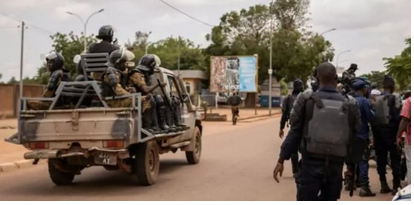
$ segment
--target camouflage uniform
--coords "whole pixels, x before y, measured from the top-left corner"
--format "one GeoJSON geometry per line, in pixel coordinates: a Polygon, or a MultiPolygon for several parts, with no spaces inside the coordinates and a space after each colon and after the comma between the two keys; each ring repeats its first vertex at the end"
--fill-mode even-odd
{"type": "MultiPolygon", "coordinates": [[[[102,77],[103,95],[105,97],[112,97],[119,96],[128,95],[130,94],[126,89],[125,82],[125,78],[124,74],[120,71],[113,67],[109,67],[105,73],[102,77]]],[[[130,98],[125,98],[121,99],[114,99],[106,100],[108,106],[113,107],[111,108],[130,107],[132,104],[132,99],[130,98]]]]}
{"type": "MultiPolygon", "coordinates": [[[[42,97],[47,98],[51,98],[55,96],[55,92],[59,86],[61,81],[68,81],[69,77],[67,73],[65,73],[62,69],[58,69],[58,70],[53,71],[50,76],[47,86],[47,88],[42,95],[42,97]]],[[[38,110],[45,110],[49,109],[49,108],[52,103],[51,101],[37,101],[34,100],[26,102],[29,109],[38,110]]]]}
{"type": "MultiPolygon", "coordinates": [[[[134,87],[139,93],[139,88],[146,85],[145,77],[142,73],[138,72],[132,72],[129,74],[127,86],[130,87],[134,87]]],[[[147,96],[142,96],[142,111],[145,112],[146,110],[151,108],[151,102],[148,98],[147,96]]]]}

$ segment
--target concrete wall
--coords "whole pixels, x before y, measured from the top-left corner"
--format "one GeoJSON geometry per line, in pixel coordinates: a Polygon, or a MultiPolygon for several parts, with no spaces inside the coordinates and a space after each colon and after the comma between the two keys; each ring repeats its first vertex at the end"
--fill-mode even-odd
{"type": "MultiPolygon", "coordinates": [[[[9,117],[16,117],[17,115],[18,104],[19,98],[19,86],[17,83],[16,85],[12,84],[0,84],[0,118],[9,117]]],[[[44,90],[44,86],[42,85],[24,85],[23,88],[23,97],[40,97],[42,94],[44,90]]]]}
{"type": "Polygon", "coordinates": [[[199,79],[183,79],[184,85],[185,86],[189,85],[190,87],[189,93],[190,95],[199,94],[200,91],[201,93],[201,80],[199,79]],[[198,85],[199,90],[195,89],[197,88],[198,85]]]}

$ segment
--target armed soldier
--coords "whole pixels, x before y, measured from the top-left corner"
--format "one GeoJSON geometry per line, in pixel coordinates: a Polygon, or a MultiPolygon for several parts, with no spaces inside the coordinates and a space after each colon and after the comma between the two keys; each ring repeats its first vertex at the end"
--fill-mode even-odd
{"type": "MultiPolygon", "coordinates": [[[[124,73],[126,69],[126,62],[131,60],[135,57],[132,52],[125,50],[116,50],[111,53],[109,59],[108,68],[101,78],[102,80],[102,95],[105,97],[112,97],[128,95],[135,90],[126,87],[126,77],[124,73]]],[[[106,100],[107,104],[111,107],[130,107],[132,104],[132,98],[126,98],[118,99],[112,98],[114,99],[106,100]]]]}
{"type": "MultiPolygon", "coordinates": [[[[106,53],[110,54],[114,51],[120,49],[119,46],[112,43],[113,41],[114,30],[112,26],[108,25],[105,25],[99,28],[98,34],[95,38],[102,40],[98,43],[92,43],[86,52],[89,53],[106,53]]],[[[84,76],[83,67],[81,61],[78,64],[78,75],[80,76],[77,76],[78,81],[84,80],[83,79],[83,74],[84,76]]],[[[93,79],[98,80],[102,79],[101,78],[102,73],[94,73],[93,75],[93,79]]]]}
{"type": "MultiPolygon", "coordinates": [[[[342,172],[344,163],[346,159],[350,160],[352,153],[348,152],[351,139],[355,139],[360,126],[360,112],[356,101],[351,97],[345,97],[336,90],[336,79],[337,79],[335,67],[329,63],[322,63],[317,68],[317,79],[319,83],[319,90],[314,94],[310,89],[298,95],[296,102],[293,107],[290,117],[291,123],[291,128],[288,135],[282,145],[278,162],[273,173],[275,180],[279,182],[278,175],[283,173],[283,163],[299,150],[301,151],[302,157],[299,167],[298,177],[296,178],[297,188],[297,200],[336,200],[340,197],[342,185],[342,172]]],[[[358,159],[354,159],[355,163],[359,161],[362,156],[358,159]]]]}
{"type": "Polygon", "coordinates": [[[160,86],[165,87],[165,83],[158,84],[151,87],[151,77],[154,73],[154,70],[160,66],[161,62],[158,56],[151,54],[142,57],[139,62],[137,67],[129,71],[128,76],[128,86],[134,88],[138,92],[142,93],[143,97],[142,99],[144,116],[143,125],[144,129],[147,128],[151,132],[156,133],[162,131],[166,132],[171,130],[167,123],[166,107],[163,100],[161,96],[158,95],[154,97],[151,93],[160,86]],[[156,104],[155,98],[158,102],[156,104]],[[158,116],[156,115],[158,110],[158,116]]]}
{"type": "MultiPolygon", "coordinates": [[[[56,52],[52,52],[47,55],[46,56],[47,67],[50,74],[49,80],[46,89],[42,95],[42,97],[46,98],[50,98],[55,96],[55,93],[61,81],[68,81],[70,80],[69,71],[65,69],[64,68],[64,59],[62,55],[60,53],[56,52]]],[[[28,107],[29,109],[38,110],[44,110],[49,108],[52,102],[48,101],[28,101],[28,107]]]]}

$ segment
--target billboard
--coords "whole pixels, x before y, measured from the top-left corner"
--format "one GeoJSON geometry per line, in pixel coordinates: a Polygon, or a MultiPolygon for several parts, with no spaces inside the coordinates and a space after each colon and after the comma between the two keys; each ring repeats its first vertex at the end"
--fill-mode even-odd
{"type": "Polygon", "coordinates": [[[258,82],[257,73],[257,56],[212,56],[210,60],[210,67],[211,65],[210,74],[210,92],[226,92],[230,91],[245,92],[257,92],[257,80],[258,82]]]}

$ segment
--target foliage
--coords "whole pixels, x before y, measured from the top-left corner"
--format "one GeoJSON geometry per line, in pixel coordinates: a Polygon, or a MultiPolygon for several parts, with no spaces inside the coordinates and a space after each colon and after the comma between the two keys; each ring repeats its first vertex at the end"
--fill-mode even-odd
{"type": "Polygon", "coordinates": [[[365,77],[369,80],[371,84],[375,82],[377,85],[377,89],[381,89],[383,86],[383,80],[385,75],[386,75],[385,71],[373,71],[370,73],[361,75],[360,77],[365,77]]]}
{"type": "Polygon", "coordinates": [[[145,53],[145,49],[148,43],[148,48],[147,49],[148,53],[155,54],[159,56],[162,62],[161,66],[172,70],[176,70],[180,67],[181,70],[205,70],[206,66],[204,60],[204,55],[200,46],[196,46],[193,42],[187,39],[183,39],[182,37],[175,38],[171,37],[152,43],[148,42],[148,34],[138,31],[136,34],[136,40],[132,43],[127,43],[126,47],[133,51],[135,55],[137,62],[145,53]]]}
{"type": "Polygon", "coordinates": [[[256,5],[238,12],[234,11],[224,14],[221,18],[220,24],[212,29],[211,33],[206,36],[207,40],[211,40],[211,45],[207,47],[205,51],[206,57],[206,62],[209,66],[209,56],[222,55],[259,55],[259,84],[268,78],[269,61],[270,35],[272,35],[272,68],[275,72],[272,74],[279,80],[283,78],[289,81],[299,78],[306,81],[312,70],[319,63],[333,60],[333,50],[331,43],[327,41],[321,36],[308,31],[307,20],[306,14],[308,13],[309,0],[279,0],[272,4],[271,7],[264,5],[256,5]]]}
{"type": "Polygon", "coordinates": [[[408,88],[411,83],[411,38],[409,38],[404,41],[407,45],[407,47],[403,50],[399,56],[395,56],[394,58],[383,58],[383,60],[385,60],[386,73],[394,77],[395,77],[400,89],[403,90],[408,88]]]}

